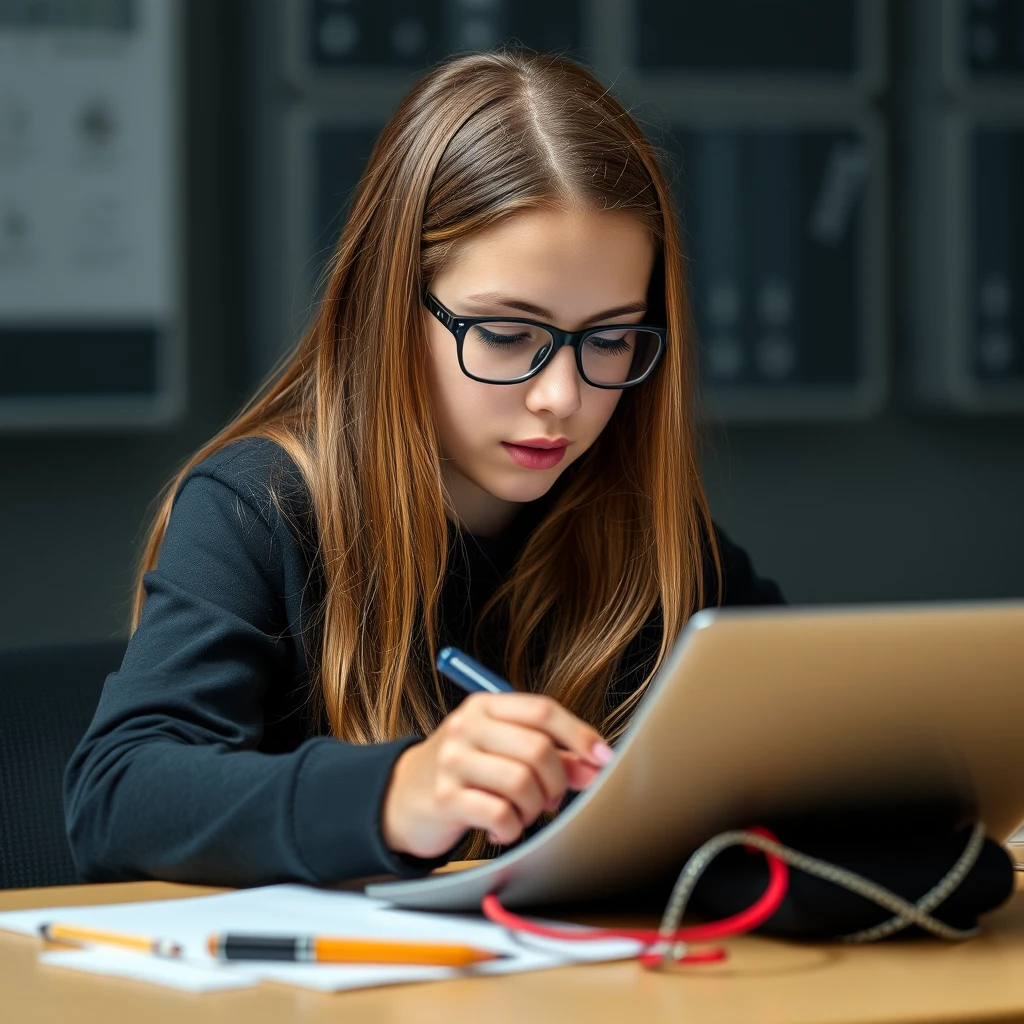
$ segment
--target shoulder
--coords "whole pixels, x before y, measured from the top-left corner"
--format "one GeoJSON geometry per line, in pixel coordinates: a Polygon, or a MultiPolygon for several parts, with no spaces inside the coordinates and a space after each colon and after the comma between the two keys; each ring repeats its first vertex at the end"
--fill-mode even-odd
{"type": "Polygon", "coordinates": [[[210,477],[241,493],[259,491],[286,481],[292,483],[299,478],[298,468],[283,447],[271,439],[262,437],[247,437],[229,443],[196,465],[182,481],[182,486],[193,477],[200,476],[210,477]]]}
{"type": "Polygon", "coordinates": [[[253,437],[231,442],[194,466],[182,479],[176,491],[163,548],[178,545],[228,546],[244,548],[257,561],[276,564],[282,557],[286,563],[309,564],[317,549],[317,534],[310,496],[297,466],[282,446],[267,438],[253,437]]]}
{"type": "Polygon", "coordinates": [[[182,480],[178,489],[178,496],[190,482],[199,479],[214,480],[240,499],[265,520],[275,518],[279,501],[294,510],[308,501],[308,493],[297,466],[282,446],[267,437],[248,437],[231,442],[194,466],[182,480]]]}
{"type": "MultiPolygon", "coordinates": [[[[721,559],[722,573],[721,605],[740,605],[783,604],[785,600],[779,587],[773,580],[758,575],[747,552],[732,540],[717,523],[713,523],[715,538],[721,559]]],[[[706,591],[708,604],[716,604],[715,596],[718,590],[713,561],[709,552],[706,561],[706,591]]]]}

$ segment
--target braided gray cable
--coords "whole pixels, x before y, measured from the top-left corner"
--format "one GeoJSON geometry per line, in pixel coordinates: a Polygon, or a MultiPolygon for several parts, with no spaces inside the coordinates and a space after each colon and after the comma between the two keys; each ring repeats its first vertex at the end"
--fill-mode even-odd
{"type": "Polygon", "coordinates": [[[979,929],[957,929],[933,917],[929,912],[955,890],[977,861],[985,840],[985,826],[980,822],[975,824],[966,847],[956,863],[941,881],[916,903],[912,903],[878,884],[852,871],[797,851],[750,831],[734,830],[721,833],[704,844],[689,858],[674,886],[659,927],[661,960],[659,966],[686,956],[686,944],[672,941],[696,883],[714,858],[730,846],[745,845],[773,855],[793,867],[854,892],[893,912],[895,916],[882,924],[844,937],[845,942],[869,942],[893,934],[913,924],[939,937],[960,942],[978,934],[979,929]]]}
{"type": "MultiPolygon", "coordinates": [[[[926,914],[942,903],[960,884],[973,867],[981,853],[985,838],[984,824],[976,823],[963,852],[958,860],[943,879],[915,903],[916,907],[926,914]]],[[[913,923],[898,913],[894,917],[878,925],[843,937],[844,942],[858,943],[875,941],[901,931],[913,923]]],[[[980,929],[954,929],[932,918],[935,923],[955,934],[944,934],[933,930],[933,933],[955,941],[965,939],[977,934],[980,929]]]]}

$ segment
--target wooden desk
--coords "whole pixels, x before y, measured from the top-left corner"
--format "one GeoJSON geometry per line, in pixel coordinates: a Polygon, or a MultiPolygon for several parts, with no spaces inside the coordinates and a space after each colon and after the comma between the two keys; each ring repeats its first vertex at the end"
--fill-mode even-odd
{"type": "MultiPolygon", "coordinates": [[[[650,973],[633,962],[580,966],[513,976],[415,984],[326,995],[266,983],[258,989],[200,994],[182,993],[132,981],[81,974],[37,963],[38,941],[0,931],[0,1019],[16,1024],[27,1022],[190,1024],[229,1020],[255,1024],[292,1020],[379,1024],[409,1021],[419,1024],[587,1022],[673,1022],[832,1024],[844,1022],[1024,1021],[1024,892],[1019,891],[1006,907],[986,917],[983,937],[960,945],[930,940],[862,947],[798,945],[751,937],[729,941],[730,958],[722,964],[689,967],[672,974],[650,973]]],[[[49,906],[138,901],[199,895],[223,890],[153,882],[0,892],[0,910],[49,906]]]]}

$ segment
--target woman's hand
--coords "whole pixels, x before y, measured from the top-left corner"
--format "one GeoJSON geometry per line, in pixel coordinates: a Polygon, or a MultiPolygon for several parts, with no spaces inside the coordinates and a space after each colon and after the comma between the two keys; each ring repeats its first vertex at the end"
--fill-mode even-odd
{"type": "Polygon", "coordinates": [[[548,696],[524,693],[496,694],[477,693],[469,695],[425,740],[407,749],[396,761],[382,811],[382,837],[391,850],[429,859],[447,852],[468,829],[484,829],[494,844],[504,845],[514,842],[543,811],[556,811],[567,789],[584,790],[614,754],[596,731],[548,696]]]}

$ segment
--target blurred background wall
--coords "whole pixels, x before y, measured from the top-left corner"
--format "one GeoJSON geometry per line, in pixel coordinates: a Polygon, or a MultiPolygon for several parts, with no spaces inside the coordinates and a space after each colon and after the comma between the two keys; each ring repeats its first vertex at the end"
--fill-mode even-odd
{"type": "Polygon", "coordinates": [[[133,569],[150,504],[173,469],[226,420],[299,331],[315,295],[315,279],[375,133],[423,68],[450,52],[516,39],[581,58],[628,104],[666,154],[684,212],[707,405],[706,480],[715,516],[795,603],[1021,597],[1024,578],[1024,0],[446,0],[49,0],[0,1],[0,646],[97,638],[125,633],[133,569]],[[90,205],[57,219],[67,196],[90,205]],[[62,245],[60,271],[45,269],[62,245]]]}

